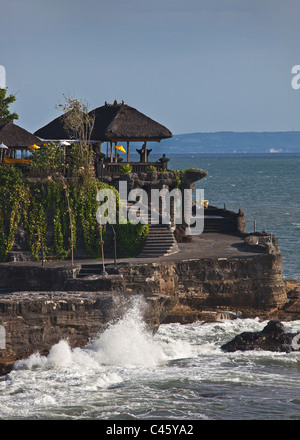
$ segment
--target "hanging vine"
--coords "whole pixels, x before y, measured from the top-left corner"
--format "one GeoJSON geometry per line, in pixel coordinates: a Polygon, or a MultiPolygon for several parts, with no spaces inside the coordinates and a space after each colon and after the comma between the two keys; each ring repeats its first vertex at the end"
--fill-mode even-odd
{"type": "MultiPolygon", "coordinates": [[[[26,180],[18,169],[10,165],[0,166],[0,261],[6,261],[15,241],[17,231],[20,224],[24,228],[27,244],[33,259],[39,261],[43,252],[44,258],[53,259],[63,259],[76,253],[78,242],[92,258],[100,258],[102,254],[101,245],[101,235],[105,241],[106,233],[106,224],[100,229],[101,225],[97,222],[96,215],[99,204],[96,199],[97,191],[105,188],[114,190],[118,210],[119,204],[119,194],[117,190],[109,185],[94,179],[86,179],[84,183],[79,184],[77,180],[51,179],[46,179],[33,183],[26,180]]],[[[117,227],[118,240],[121,254],[125,251],[135,255],[147,233],[147,228],[133,227],[129,224],[117,227]]]]}
{"type": "Polygon", "coordinates": [[[29,192],[23,181],[21,172],[12,166],[8,165],[6,166],[2,166],[0,170],[0,198],[1,202],[0,207],[0,261],[6,261],[8,253],[9,253],[14,243],[16,232],[22,216],[26,211],[30,202],[29,199],[29,192]]]}

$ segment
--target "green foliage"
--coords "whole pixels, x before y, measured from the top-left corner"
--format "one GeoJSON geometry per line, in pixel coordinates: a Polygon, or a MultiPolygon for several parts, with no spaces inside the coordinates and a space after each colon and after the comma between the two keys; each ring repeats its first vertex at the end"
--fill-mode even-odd
{"type": "Polygon", "coordinates": [[[128,174],[132,172],[132,166],[129,164],[126,163],[120,166],[120,173],[123,174],[128,174]]]}
{"type": "MultiPolygon", "coordinates": [[[[204,171],[201,169],[193,168],[189,168],[185,170],[172,170],[173,174],[174,173],[176,181],[176,185],[179,189],[184,184],[185,178],[185,174],[188,172],[194,171],[197,172],[199,171],[203,173],[204,171]]],[[[205,173],[207,174],[206,171],[205,173]]]]}
{"type": "Polygon", "coordinates": [[[175,169],[171,171],[174,173],[176,181],[176,186],[178,189],[182,185],[184,178],[184,171],[180,170],[175,170],[175,169]]]}
{"type": "Polygon", "coordinates": [[[201,169],[197,168],[188,168],[184,171],[187,172],[191,171],[200,172],[198,171],[203,172],[205,172],[201,169]]]}
{"type": "MultiPolygon", "coordinates": [[[[99,205],[96,199],[98,190],[104,188],[112,189],[116,194],[117,206],[119,202],[119,195],[116,189],[95,179],[86,181],[79,186],[77,180],[66,181],[62,178],[45,180],[34,183],[30,183],[24,180],[21,172],[15,167],[11,165],[5,165],[0,168],[0,261],[5,261],[13,245],[18,226],[22,221],[26,235],[26,241],[32,256],[35,260],[39,260],[43,246],[44,256],[53,259],[63,259],[69,256],[78,243],[82,243],[87,253],[93,257],[99,258],[101,254],[101,245],[100,226],[97,221],[96,214],[99,205]]],[[[105,237],[105,225],[102,231],[105,237]]]]}
{"type": "Polygon", "coordinates": [[[147,171],[152,172],[157,171],[156,167],[152,165],[146,167],[146,171],[149,172],[147,171]]]}
{"type": "Polygon", "coordinates": [[[29,165],[30,175],[36,177],[43,178],[62,179],[66,173],[80,184],[84,184],[85,181],[94,180],[94,153],[89,145],[85,143],[75,143],[67,147],[67,148],[56,143],[52,142],[44,145],[43,147],[38,150],[34,150],[32,154],[32,161],[29,165]]]}
{"type": "Polygon", "coordinates": [[[0,122],[12,122],[17,119],[18,119],[18,115],[15,113],[10,113],[9,108],[10,104],[14,103],[16,99],[14,95],[12,95],[6,96],[7,90],[7,88],[0,88],[0,122]]]}
{"type": "MultiPolygon", "coordinates": [[[[96,180],[92,181],[82,189],[72,194],[73,199],[77,198],[76,204],[77,208],[77,217],[79,222],[83,240],[85,245],[85,249],[89,252],[90,255],[96,258],[100,258],[101,254],[101,227],[96,219],[96,215],[99,204],[96,200],[97,192],[102,189],[109,189],[113,190],[116,196],[117,208],[119,204],[119,194],[116,189],[105,183],[96,180]]],[[[105,239],[106,225],[104,225],[102,230],[105,239]]]]}
{"type": "Polygon", "coordinates": [[[136,225],[127,222],[127,224],[117,224],[114,226],[115,228],[117,239],[117,249],[118,257],[133,257],[137,256],[140,252],[142,248],[146,238],[149,232],[149,226],[146,224],[137,223],[136,225]]]}
{"type": "Polygon", "coordinates": [[[64,113],[63,115],[64,125],[65,130],[70,134],[70,137],[85,143],[90,140],[90,137],[94,126],[95,116],[91,113],[89,111],[87,102],[83,100],[67,96],[63,93],[64,103],[60,105],[59,103],[58,108],[62,109],[64,113]]]}
{"type": "Polygon", "coordinates": [[[34,150],[32,154],[32,161],[29,165],[31,175],[39,177],[49,177],[56,175],[57,172],[62,173],[64,170],[64,148],[58,144],[51,142],[53,143],[49,143],[38,150],[34,150]]]}
{"type": "Polygon", "coordinates": [[[13,245],[17,228],[22,216],[26,213],[29,205],[29,198],[28,189],[24,184],[21,172],[13,166],[9,165],[0,166],[0,261],[6,261],[8,253],[9,253],[13,245]]]}
{"type": "Polygon", "coordinates": [[[94,152],[91,146],[86,143],[81,142],[77,143],[73,143],[72,147],[68,148],[68,153],[66,158],[66,162],[68,165],[68,174],[79,181],[81,184],[85,181],[94,179],[94,152]]]}
{"type": "Polygon", "coordinates": [[[78,179],[81,182],[92,179],[94,176],[94,152],[90,142],[92,131],[94,127],[95,115],[93,112],[89,112],[88,105],[84,100],[66,96],[63,93],[64,103],[57,106],[60,109],[64,111],[62,117],[65,130],[68,134],[69,139],[75,139],[72,147],[67,149],[67,157],[64,157],[64,168],[68,163],[68,175],[78,179]]]}
{"type": "MultiPolygon", "coordinates": [[[[74,248],[75,252],[79,242],[83,245],[85,250],[91,257],[100,258],[101,254],[101,231],[105,237],[106,229],[105,224],[101,230],[96,218],[96,214],[99,204],[96,199],[97,191],[105,188],[113,190],[116,196],[117,208],[119,204],[119,194],[117,190],[109,185],[95,179],[86,181],[79,186],[77,180],[53,179],[45,179],[34,183],[26,181],[21,172],[15,167],[11,165],[5,165],[0,168],[0,261],[6,261],[14,242],[18,226],[22,222],[26,235],[26,242],[33,258],[39,262],[42,249],[46,259],[63,259],[69,256],[74,248]]],[[[119,256],[136,256],[140,252],[149,230],[148,225],[139,224],[135,225],[128,223],[124,225],[120,224],[115,226],[119,256]]]]}

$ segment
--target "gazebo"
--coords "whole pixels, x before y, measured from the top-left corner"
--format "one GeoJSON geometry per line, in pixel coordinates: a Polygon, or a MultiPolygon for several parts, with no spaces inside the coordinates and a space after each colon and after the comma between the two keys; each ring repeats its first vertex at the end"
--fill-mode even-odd
{"type": "Polygon", "coordinates": [[[32,145],[40,146],[42,143],[40,139],[26,130],[15,124],[11,122],[7,123],[0,123],[0,143],[9,148],[5,149],[5,155],[3,155],[2,163],[7,164],[11,164],[20,165],[23,167],[27,165],[30,161],[27,156],[29,156],[28,152],[30,152],[29,147],[34,146],[32,145]]]}
{"type": "MultiPolygon", "coordinates": [[[[164,160],[157,162],[149,162],[148,157],[151,151],[147,149],[147,142],[159,142],[163,139],[172,137],[172,133],[167,128],[140,112],[134,108],[127,105],[122,101],[122,104],[116,101],[112,104],[106,103],[102,106],[90,111],[89,115],[94,117],[94,126],[91,135],[91,141],[94,145],[94,149],[96,153],[96,162],[95,164],[98,177],[103,171],[103,162],[105,162],[105,174],[112,174],[119,173],[121,158],[118,157],[119,150],[124,151],[120,144],[126,144],[127,161],[132,167],[134,171],[145,171],[148,165],[152,165],[159,169],[165,169],[168,160],[164,160]],[[129,146],[130,142],[143,142],[143,146],[140,150],[136,150],[140,155],[140,162],[130,162],[129,146]],[[102,143],[107,142],[107,151],[106,157],[102,150],[102,143]],[[112,153],[115,148],[115,154],[112,153]]],[[[34,134],[42,139],[58,141],[64,139],[70,139],[70,135],[65,127],[63,114],[46,125],[35,132],[34,134]]]]}
{"type": "Polygon", "coordinates": [[[70,140],[72,136],[70,132],[66,129],[65,124],[64,115],[61,115],[50,122],[41,128],[34,132],[34,135],[45,140],[59,141],[62,140],[70,140]]]}
{"type": "Polygon", "coordinates": [[[117,144],[126,142],[127,146],[127,162],[129,162],[129,142],[144,142],[143,150],[144,154],[142,162],[147,162],[146,143],[152,141],[160,142],[163,139],[172,137],[172,133],[167,128],[140,112],[134,108],[127,105],[123,102],[119,104],[115,101],[112,105],[106,102],[104,106],[98,107],[89,113],[95,117],[94,128],[92,132],[91,138],[100,142],[110,142],[110,155],[111,162],[113,161],[112,146],[117,144]]]}

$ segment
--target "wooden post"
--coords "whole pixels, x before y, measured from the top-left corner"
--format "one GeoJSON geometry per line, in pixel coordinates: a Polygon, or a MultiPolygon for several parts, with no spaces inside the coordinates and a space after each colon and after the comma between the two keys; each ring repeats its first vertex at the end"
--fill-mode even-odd
{"type": "Polygon", "coordinates": [[[113,156],[112,147],[112,143],[110,140],[110,161],[112,164],[113,160],[113,156]]]}

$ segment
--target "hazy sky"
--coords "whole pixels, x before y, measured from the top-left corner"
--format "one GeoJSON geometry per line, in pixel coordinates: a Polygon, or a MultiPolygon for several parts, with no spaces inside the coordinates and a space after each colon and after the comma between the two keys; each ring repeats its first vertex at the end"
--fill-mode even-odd
{"type": "Polygon", "coordinates": [[[33,132],[61,114],[54,106],[63,102],[62,93],[81,99],[86,99],[91,109],[116,99],[136,108],[169,128],[174,134],[201,131],[269,131],[300,130],[300,91],[291,87],[291,68],[300,62],[300,0],[83,0],[1,0],[0,33],[0,64],[6,68],[6,82],[9,92],[16,94],[17,100],[12,109],[20,115],[17,124],[33,132]]]}

